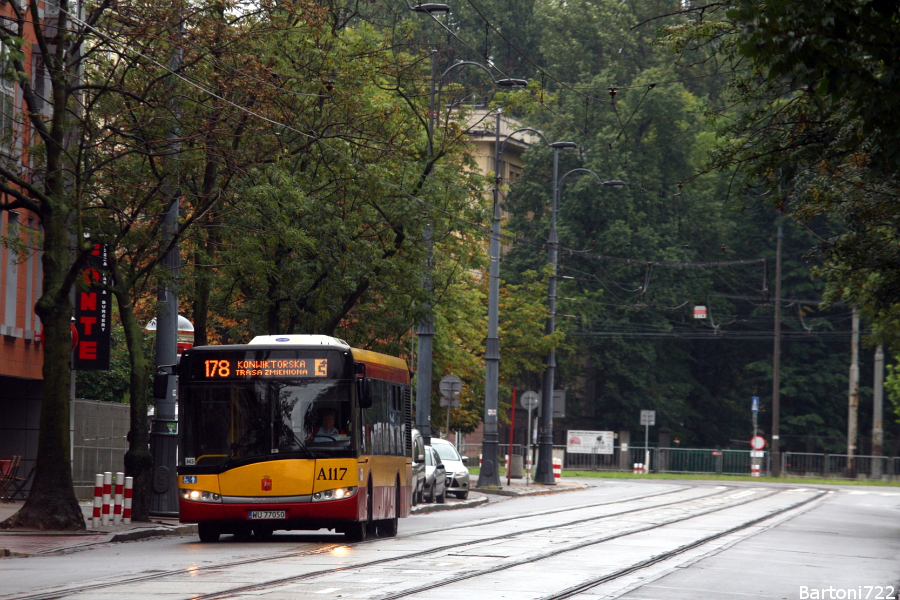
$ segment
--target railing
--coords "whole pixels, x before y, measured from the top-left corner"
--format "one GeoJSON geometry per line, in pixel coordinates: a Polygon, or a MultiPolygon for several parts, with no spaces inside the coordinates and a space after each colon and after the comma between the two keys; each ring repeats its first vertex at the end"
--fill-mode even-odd
{"type": "Polygon", "coordinates": [[[847,454],[821,454],[785,452],[782,456],[782,472],[783,476],[826,478],[853,479],[880,479],[887,478],[892,479],[900,475],[900,457],[866,456],[855,456],[851,459],[847,454]]]}
{"type": "MultiPolygon", "coordinates": [[[[648,472],[661,473],[688,474],[751,475],[754,471],[753,466],[758,465],[759,476],[767,476],[772,474],[771,455],[768,451],[758,452],[755,457],[750,450],[686,448],[660,448],[650,447],[649,452],[649,463],[646,467],[648,472]]],[[[900,457],[855,456],[851,463],[847,455],[785,452],[781,456],[781,471],[783,477],[808,477],[842,479],[900,479],[900,457]]],[[[553,446],[554,458],[563,458],[563,468],[570,471],[633,471],[635,464],[646,462],[646,448],[631,445],[623,452],[620,446],[614,446],[612,454],[594,454],[568,453],[565,446],[553,446]]],[[[481,444],[467,444],[460,447],[461,453],[469,457],[469,467],[478,468],[481,444]]],[[[499,452],[500,468],[505,467],[505,456],[509,451],[509,445],[501,445],[499,452]]],[[[515,444],[512,448],[514,455],[521,455],[523,449],[521,444],[515,444]]],[[[537,446],[533,446],[534,462],[538,461],[537,446]]]]}

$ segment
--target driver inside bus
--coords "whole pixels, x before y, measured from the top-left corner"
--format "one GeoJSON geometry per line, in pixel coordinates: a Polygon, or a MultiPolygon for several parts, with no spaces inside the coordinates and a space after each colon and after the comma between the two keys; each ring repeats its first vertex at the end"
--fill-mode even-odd
{"type": "Polygon", "coordinates": [[[341,437],[346,437],[346,432],[339,430],[336,426],[336,415],[334,409],[326,409],[321,412],[321,423],[319,427],[313,435],[312,441],[317,442],[332,442],[341,437]]]}

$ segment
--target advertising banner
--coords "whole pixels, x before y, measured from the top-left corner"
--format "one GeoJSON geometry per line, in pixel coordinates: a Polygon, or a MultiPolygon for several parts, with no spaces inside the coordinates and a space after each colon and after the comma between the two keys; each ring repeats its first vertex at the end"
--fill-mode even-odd
{"type": "Polygon", "coordinates": [[[569,430],[567,433],[567,452],[572,453],[595,454],[605,454],[609,455],[613,454],[614,442],[614,433],[611,431],[599,431],[569,430]]]}
{"type": "Polygon", "coordinates": [[[111,305],[111,294],[108,289],[109,283],[109,247],[100,243],[94,245],[88,265],[82,273],[82,281],[76,286],[75,309],[75,327],[77,331],[78,342],[75,348],[73,365],[76,370],[108,370],[110,361],[111,305]]]}

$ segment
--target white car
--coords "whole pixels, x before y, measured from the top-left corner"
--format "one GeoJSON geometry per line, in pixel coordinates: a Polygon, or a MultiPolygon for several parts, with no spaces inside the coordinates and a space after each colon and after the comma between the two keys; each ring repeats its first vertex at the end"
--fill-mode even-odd
{"type": "Polygon", "coordinates": [[[470,485],[470,475],[467,467],[468,457],[461,457],[453,444],[446,440],[437,438],[431,438],[431,447],[436,451],[445,467],[447,478],[447,493],[455,495],[458,499],[467,499],[470,485]]]}

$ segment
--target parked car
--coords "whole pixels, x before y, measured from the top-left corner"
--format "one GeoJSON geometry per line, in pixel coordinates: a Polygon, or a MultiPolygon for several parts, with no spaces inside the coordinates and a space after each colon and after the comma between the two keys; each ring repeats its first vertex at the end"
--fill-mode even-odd
{"type": "Polygon", "coordinates": [[[442,504],[446,501],[447,491],[446,483],[447,479],[447,474],[444,466],[435,450],[430,446],[425,446],[425,499],[430,502],[436,502],[442,504]]]}
{"type": "Polygon", "coordinates": [[[426,455],[424,442],[421,433],[416,429],[412,429],[411,433],[412,441],[411,448],[412,470],[412,506],[424,501],[423,500],[425,485],[425,470],[426,472],[425,459],[426,455]]]}
{"type": "Polygon", "coordinates": [[[467,499],[470,485],[470,475],[467,467],[468,457],[461,457],[453,444],[446,440],[432,437],[431,444],[445,467],[447,474],[447,493],[455,496],[460,499],[467,499]]]}

